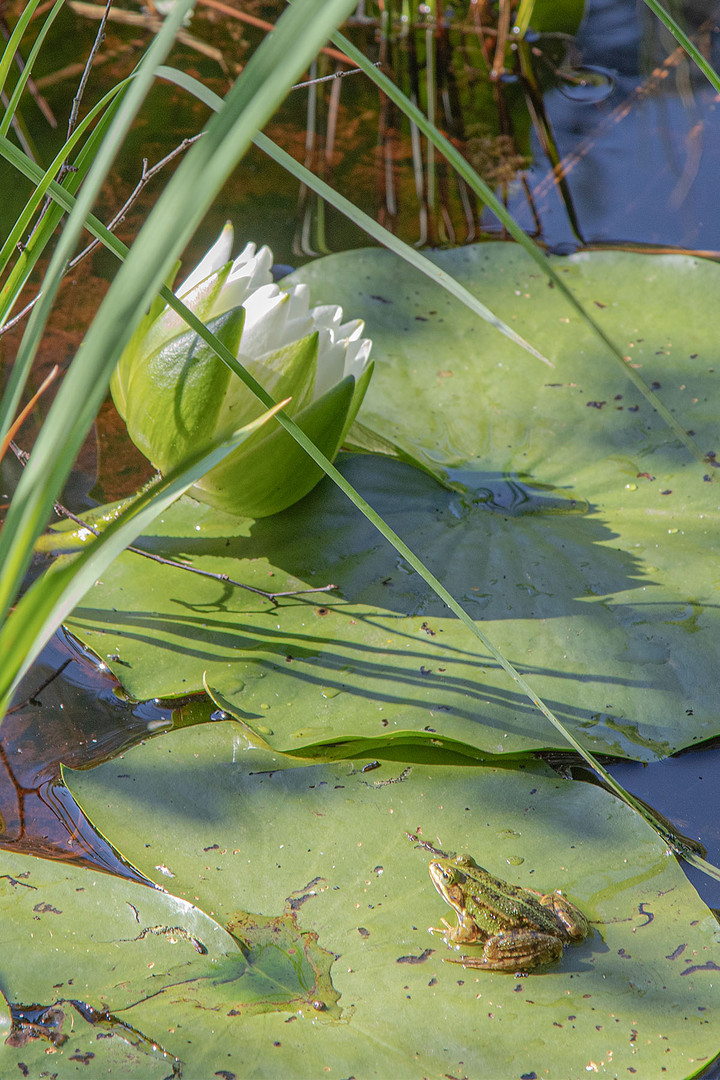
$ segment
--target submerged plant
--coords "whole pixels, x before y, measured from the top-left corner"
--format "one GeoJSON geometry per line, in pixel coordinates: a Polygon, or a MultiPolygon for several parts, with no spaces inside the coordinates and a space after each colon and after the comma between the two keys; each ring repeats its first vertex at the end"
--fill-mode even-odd
{"type": "MultiPolygon", "coordinates": [[[[301,284],[285,290],[273,282],[271,272],[273,257],[270,249],[249,243],[234,262],[229,261],[234,229],[228,224],[207,254],[175,293],[202,320],[274,399],[292,398],[285,410],[331,461],[337,454],[362,402],[371,375],[370,340],[362,337],[364,323],[358,319],[342,323],[342,309],[336,305],[309,307],[309,289],[301,284]]],[[[251,421],[264,410],[260,402],[168,305],[159,300],[149,311],[121,357],[111,383],[113,398],[134,443],[163,474],[175,467],[201,445],[251,421]]],[[[324,474],[287,432],[276,426],[259,433],[196,484],[191,492],[197,499],[234,514],[261,517],[281,511],[307,494],[324,474]]]]}

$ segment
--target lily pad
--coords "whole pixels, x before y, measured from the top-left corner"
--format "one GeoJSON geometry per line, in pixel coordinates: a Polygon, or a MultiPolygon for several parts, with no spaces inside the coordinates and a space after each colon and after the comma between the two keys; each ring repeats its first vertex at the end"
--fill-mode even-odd
{"type": "MultiPolygon", "coordinates": [[[[168,1038],[183,1029],[183,1008],[247,1017],[280,1010],[314,1014],[319,1008],[330,1018],[340,1014],[330,976],[334,956],[318,946],[315,933],[299,930],[293,908],[272,918],[236,910],[229,919],[227,931],[192,904],[163,892],[95,872],[71,869],[35,859],[3,855],[0,902],[7,942],[12,943],[0,965],[0,988],[11,1005],[12,1031],[6,1008],[3,1018],[0,1062],[29,1065],[61,1060],[68,1071],[72,1063],[92,1064],[98,1076],[115,1067],[141,1077],[167,1076],[168,1062],[175,1058],[181,1073],[186,1052],[183,1038],[168,1038]]],[[[167,867],[155,865],[155,876],[167,867]]]]}
{"type": "MultiPolygon", "coordinates": [[[[387,251],[356,251],[321,259],[297,273],[321,299],[339,301],[363,317],[375,343],[376,370],[361,413],[362,423],[446,478],[451,490],[401,462],[363,455],[339,462],[346,476],[446,585],[569,728],[591,749],[649,761],[720,733],[717,697],[707,672],[717,667],[720,637],[713,557],[719,510],[715,459],[697,463],[523,251],[509,245],[491,244],[439,253],[434,258],[555,361],[552,372],[508,343],[425,279],[410,274],[387,251]]],[[[263,588],[282,589],[336,583],[335,597],[285,599],[276,610],[230,587],[124,555],[74,614],[70,628],[107,661],[134,697],[174,695],[208,685],[265,743],[289,753],[360,739],[431,736],[480,753],[515,753],[564,743],[506,675],[328,480],[294,508],[265,521],[235,520],[215,518],[212,537],[192,503],[184,499],[146,541],[159,553],[186,555],[194,565],[263,588]]],[[[708,299],[720,285],[719,267],[697,259],[598,253],[554,260],[555,266],[703,448],[711,452],[716,432],[716,332],[708,299]]]]}
{"type": "Polygon", "coordinates": [[[253,1015],[218,1005],[210,1010],[200,980],[189,993],[164,994],[130,1005],[120,1014],[128,1024],[161,1034],[165,1048],[186,1062],[190,1075],[210,1075],[222,1068],[241,1076],[311,1075],[492,1076],[549,1075],[570,1080],[586,1074],[685,1077],[696,1072],[718,1052],[720,937],[719,926],[654,833],[627,807],[596,786],[562,781],[538,762],[508,769],[388,763],[365,771],[363,761],[286,768],[287,759],[248,749],[238,725],[222,723],[170,733],[91,771],[66,772],[67,783],[95,823],[148,875],[161,863],[173,876],[162,881],[224,923],[239,908],[272,918],[292,909],[301,930],[317,935],[319,946],[338,957],[329,972],[339,997],[337,1020],[320,996],[310,1020],[307,1009],[284,1008],[253,1015]],[[544,891],[561,888],[590,918],[594,934],[580,945],[567,947],[559,964],[523,979],[442,963],[456,955],[426,929],[452,913],[437,895],[427,871],[431,851],[468,852],[499,877],[544,891]]]}

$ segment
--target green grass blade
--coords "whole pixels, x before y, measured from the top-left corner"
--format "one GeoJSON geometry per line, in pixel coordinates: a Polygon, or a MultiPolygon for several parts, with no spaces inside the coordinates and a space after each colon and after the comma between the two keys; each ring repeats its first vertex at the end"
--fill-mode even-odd
{"type": "Polygon", "coordinates": [[[65,562],[52,568],[27,591],[0,631],[0,654],[4,658],[0,670],[0,704],[7,703],[18,681],[28,669],[46,642],[111,562],[147,528],[157,516],[206,473],[244,442],[273,416],[280,406],[276,406],[243,428],[193,455],[159,482],[141,495],[84,551],[65,562]]]}
{"type": "MultiPolygon", "coordinates": [[[[425,582],[495,659],[531,702],[561,734],[571,746],[602,779],[616,795],[642,816],[677,854],[684,856],[685,852],[662,820],[655,817],[650,809],[637,800],[614,779],[593,755],[571,733],[533,689],[530,684],[496,646],[459,603],[407,545],[387,524],[285,413],[281,411],[277,415],[277,420],[334,482],[345,495],[425,582]]],[[[275,404],[272,398],[228,350],[204,325],[196,316],[171,294],[172,306],[259,399],[267,408],[275,404]]]]}
{"type": "MultiPolygon", "coordinates": [[[[281,411],[276,414],[278,421],[382,535],[419,575],[455,615],[496,659],[509,676],[585,761],[605,782],[615,794],[640,814],[663,838],[676,853],[684,857],[686,853],[678,848],[677,842],[662,822],[655,819],[650,810],[631,796],[604,768],[597,760],[568,730],[516,669],[415,554],[355,490],[294,423],[281,411]]],[[[160,291],[165,299],[266,406],[273,407],[276,403],[193,313],[164,286],[160,291]]],[[[122,259],[128,249],[98,222],[93,227],[110,249],[122,259]]],[[[51,193],[69,207],[73,200],[63,189],[55,185],[56,191],[51,187],[51,193]]],[[[25,168],[30,169],[33,164],[26,159],[25,168]]]]}
{"type": "MultiPolygon", "coordinates": [[[[591,767],[619,797],[639,813],[663,838],[674,850],[678,850],[675,840],[664,826],[654,818],[652,813],[622,788],[593,756],[562,724],[524,678],[494,645],[470,616],[422,562],[364,500],[294,423],[280,411],[276,418],[384,537],[433,590],[446,605],[495,658],[509,676],[591,767]]],[[[186,320],[191,327],[213,348],[216,353],[266,405],[274,405],[273,400],[195,316],[189,311],[167,290],[163,288],[162,295],[186,320]]],[[[51,186],[50,190],[54,197],[72,203],[64,189],[51,186]]],[[[107,233],[108,245],[117,252],[122,245],[107,233]]],[[[126,270],[138,260],[129,258],[125,265],[126,270]]],[[[196,146],[202,146],[205,140],[201,140],[196,146]]],[[[137,255],[135,246],[132,255],[137,255]]]]}
{"type": "Polygon", "coordinates": [[[19,48],[26,29],[41,0],[31,0],[24,8],[18,21],[13,30],[0,59],[0,94],[4,91],[9,71],[14,61],[15,55],[19,48]]]}
{"type": "Polygon", "coordinates": [[[658,18],[693,60],[717,92],[720,93],[720,77],[693,42],[672,17],[659,2],[659,0],[644,0],[645,4],[658,18]]]}
{"type": "MultiPolygon", "coordinates": [[[[113,87],[90,111],[77,126],[70,137],[58,152],[33,192],[0,250],[0,275],[3,273],[13,253],[17,248],[34,215],[41,205],[46,196],[49,185],[63,163],[69,156],[98,116],[103,113],[117,95],[126,88],[130,79],[113,87]]],[[[0,305],[3,301],[3,290],[0,294],[0,305]]]]}
{"type": "MultiPolygon", "coordinates": [[[[0,292],[0,326],[4,325],[33,269],[51,238],[65,210],[71,210],[75,200],[66,200],[64,193],[73,193],[78,189],[95,157],[96,149],[104,137],[120,99],[116,97],[92,131],[73,164],[73,170],[65,178],[61,187],[52,181],[53,200],[35,231],[19,256],[0,292]]],[[[26,356],[24,365],[16,358],[0,403],[0,432],[3,436],[13,421],[30,371],[32,356],[26,356]]],[[[42,169],[6,139],[0,136],[0,154],[13,163],[17,169],[36,184],[42,181],[42,169]]],[[[98,228],[104,228],[98,220],[98,228]]]]}
{"type": "Polygon", "coordinates": [[[19,101],[27,82],[31,75],[35,61],[46,36],[56,17],[64,5],[64,0],[56,0],[55,5],[49,13],[38,35],[8,102],[3,119],[0,123],[0,135],[6,135],[13,121],[19,101]]]}

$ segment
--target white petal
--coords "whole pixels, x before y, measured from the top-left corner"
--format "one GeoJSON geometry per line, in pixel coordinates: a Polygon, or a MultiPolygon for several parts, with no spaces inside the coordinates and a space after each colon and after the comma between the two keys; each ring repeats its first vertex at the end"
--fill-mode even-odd
{"type": "Polygon", "coordinates": [[[246,313],[240,346],[240,350],[245,354],[256,356],[272,351],[278,347],[275,343],[285,323],[284,310],[288,303],[288,295],[272,283],[255,291],[247,300],[244,305],[246,313]]]}
{"type": "Polygon", "coordinates": [[[319,334],[318,360],[315,393],[315,398],[319,397],[342,379],[344,373],[345,341],[335,342],[333,332],[327,329],[320,329],[319,334]]]}
{"type": "Polygon", "coordinates": [[[358,338],[348,342],[348,345],[345,357],[344,372],[344,376],[351,375],[357,380],[366,368],[368,363],[373,342],[369,339],[358,338]]]}
{"type": "Polygon", "coordinates": [[[180,287],[176,290],[175,295],[181,298],[197,285],[226,264],[230,256],[234,234],[232,225],[228,222],[224,227],[218,239],[180,287]]]}
{"type": "Polygon", "coordinates": [[[250,295],[258,289],[272,283],[271,269],[273,258],[271,250],[264,245],[258,252],[254,243],[248,243],[243,251],[234,262],[226,280],[211,310],[210,317],[214,318],[236,307],[243,305],[250,295]]]}

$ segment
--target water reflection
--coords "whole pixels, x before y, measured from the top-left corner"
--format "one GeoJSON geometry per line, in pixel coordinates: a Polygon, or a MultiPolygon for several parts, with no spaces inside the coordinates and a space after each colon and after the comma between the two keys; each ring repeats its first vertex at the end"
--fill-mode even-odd
{"type": "Polygon", "coordinates": [[[56,635],[21,684],[15,702],[0,726],[0,847],[16,852],[30,854],[110,872],[136,881],[152,884],[95,830],[61,780],[61,764],[74,768],[87,768],[116,755],[160,730],[173,728],[172,710],[150,703],[139,704],[126,700],[118,690],[117,682],[107,669],[92,660],[69,635],[62,632],[56,635]]]}
{"type": "MultiPolygon", "coordinates": [[[[545,93],[544,104],[561,159],[556,169],[548,162],[537,138],[533,136],[533,164],[527,175],[534,209],[530,209],[524,192],[517,188],[509,207],[525,228],[535,232],[538,216],[543,240],[555,251],[573,250],[582,243],[634,243],[718,251],[720,247],[720,222],[715,191],[720,151],[720,113],[715,92],[669,36],[658,33],[659,24],[647,9],[626,0],[590,0],[576,44],[582,70],[614,76],[610,94],[593,101],[597,86],[572,88],[566,81],[545,93]],[[556,177],[561,176],[570,194],[579,232],[576,236],[556,177]]],[[[703,5],[684,4],[688,32],[717,68],[717,28],[704,19],[703,5]]]]}

